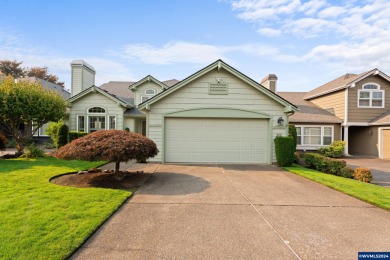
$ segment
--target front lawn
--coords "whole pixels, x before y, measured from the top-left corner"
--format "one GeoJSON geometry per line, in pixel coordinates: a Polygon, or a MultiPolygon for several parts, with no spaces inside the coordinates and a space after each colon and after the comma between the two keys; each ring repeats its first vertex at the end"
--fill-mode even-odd
{"type": "Polygon", "coordinates": [[[285,167],[284,169],[301,176],[311,180],[325,185],[333,189],[337,190],[354,197],[387,210],[390,210],[390,189],[372,184],[366,183],[359,181],[345,178],[320,172],[297,165],[292,166],[294,167],[285,167]]]}
{"type": "Polygon", "coordinates": [[[131,194],[127,191],[96,188],[77,188],[54,185],[49,182],[49,178],[62,173],[73,172],[101,165],[101,162],[66,161],[48,157],[47,158],[29,159],[0,160],[0,259],[63,259],[67,257],[113,213],[131,194]]]}

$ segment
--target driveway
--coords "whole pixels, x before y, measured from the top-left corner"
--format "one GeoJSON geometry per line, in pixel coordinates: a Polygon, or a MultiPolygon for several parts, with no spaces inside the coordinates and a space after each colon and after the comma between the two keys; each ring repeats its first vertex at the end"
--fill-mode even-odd
{"type": "Polygon", "coordinates": [[[205,165],[201,166],[179,165],[156,165],[156,171],[143,187],[112,217],[73,255],[72,259],[357,259],[358,251],[390,251],[390,213],[341,193],[272,166],[256,165],[205,165]]]}
{"type": "Polygon", "coordinates": [[[390,188],[390,160],[386,160],[372,157],[365,157],[356,156],[352,157],[342,158],[344,159],[350,167],[354,168],[359,167],[365,167],[371,169],[371,171],[373,175],[373,179],[372,183],[375,184],[389,188],[390,188]]]}

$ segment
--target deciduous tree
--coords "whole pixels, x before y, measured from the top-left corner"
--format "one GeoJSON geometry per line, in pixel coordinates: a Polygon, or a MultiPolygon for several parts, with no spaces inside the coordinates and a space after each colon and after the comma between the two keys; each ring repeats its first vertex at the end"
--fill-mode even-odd
{"type": "Polygon", "coordinates": [[[54,156],[60,158],[69,160],[73,159],[91,161],[98,161],[103,160],[116,163],[115,173],[118,173],[120,168],[120,162],[125,162],[132,160],[142,161],[157,155],[158,151],[156,144],[148,138],[142,135],[121,130],[101,130],[77,139],[62,147],[54,153],[54,156]]]}
{"type": "Polygon", "coordinates": [[[27,70],[27,76],[32,77],[37,77],[42,79],[64,87],[64,82],[59,82],[58,76],[51,74],[48,73],[48,68],[46,67],[33,67],[27,70]]]}
{"type": "Polygon", "coordinates": [[[15,82],[13,78],[9,76],[0,83],[0,120],[4,126],[10,133],[17,143],[17,149],[19,153],[22,153],[24,148],[24,141],[46,123],[50,121],[57,121],[63,118],[66,112],[66,108],[67,104],[59,94],[53,91],[43,89],[41,85],[37,82],[23,81],[15,82]],[[21,131],[20,128],[21,125],[30,125],[32,122],[33,130],[21,131]]]}
{"type": "Polygon", "coordinates": [[[26,70],[20,66],[24,62],[17,62],[15,59],[14,61],[8,60],[0,60],[0,72],[6,76],[11,76],[15,78],[22,77],[26,75],[26,70]]]}

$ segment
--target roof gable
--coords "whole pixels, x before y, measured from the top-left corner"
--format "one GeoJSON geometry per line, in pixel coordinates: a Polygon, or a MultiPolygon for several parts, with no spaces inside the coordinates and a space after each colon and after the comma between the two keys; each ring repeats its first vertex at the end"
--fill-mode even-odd
{"type": "Polygon", "coordinates": [[[257,90],[274,100],[278,103],[286,107],[290,107],[292,111],[297,111],[297,107],[288,101],[271,91],[252,79],[240,72],[221,60],[218,60],[213,63],[198,71],[181,81],[177,83],[170,88],[166,89],[157,95],[150,99],[138,105],[140,109],[141,109],[151,105],[159,100],[185,86],[196,79],[215,69],[219,70],[223,69],[232,74],[246,83],[257,90]]]}
{"type": "Polygon", "coordinates": [[[92,86],[88,88],[74,96],[67,100],[71,103],[72,103],[84,96],[85,96],[91,93],[99,93],[116,102],[120,105],[124,107],[130,108],[135,107],[124,100],[100,88],[95,86],[92,86]]]}
{"type": "Polygon", "coordinates": [[[349,73],[339,77],[323,85],[308,92],[303,98],[307,100],[324,95],[344,89],[351,87],[354,87],[356,83],[370,76],[374,75],[378,75],[389,81],[390,81],[390,77],[378,69],[375,68],[369,71],[358,74],[351,74],[349,73]]]}
{"type": "Polygon", "coordinates": [[[130,85],[130,89],[134,91],[138,88],[136,87],[138,87],[146,82],[153,82],[161,87],[163,90],[168,88],[168,86],[162,82],[154,78],[153,76],[149,75],[145,77],[137,82],[133,83],[135,84],[130,85]]]}

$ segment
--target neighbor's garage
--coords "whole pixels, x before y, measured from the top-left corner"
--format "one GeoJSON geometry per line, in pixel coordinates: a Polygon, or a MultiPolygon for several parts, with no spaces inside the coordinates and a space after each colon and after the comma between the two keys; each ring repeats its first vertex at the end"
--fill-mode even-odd
{"type": "Polygon", "coordinates": [[[217,118],[167,118],[165,131],[165,162],[169,162],[176,163],[180,162],[201,163],[217,162],[226,163],[269,163],[269,145],[267,140],[268,136],[268,119],[237,119],[225,118],[221,119],[217,118]]]}
{"type": "Polygon", "coordinates": [[[383,148],[383,154],[382,158],[385,159],[390,159],[390,129],[385,129],[387,130],[383,130],[383,137],[382,142],[383,148]]]}

